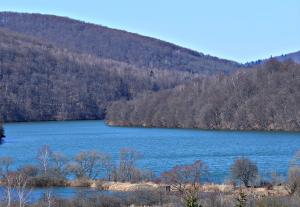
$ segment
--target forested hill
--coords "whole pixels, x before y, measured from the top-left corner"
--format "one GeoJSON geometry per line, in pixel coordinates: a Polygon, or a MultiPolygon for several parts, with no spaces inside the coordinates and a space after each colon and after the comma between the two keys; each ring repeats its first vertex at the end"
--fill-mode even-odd
{"type": "Polygon", "coordinates": [[[156,127],[179,127],[190,128],[213,129],[250,130],[283,130],[300,131],[300,65],[294,63],[290,61],[282,63],[272,59],[271,60],[255,69],[238,71],[230,76],[224,76],[220,75],[206,78],[199,78],[198,80],[186,85],[179,86],[174,89],[161,91],[157,93],[146,95],[138,99],[127,102],[123,101],[114,103],[108,110],[107,117],[107,122],[112,125],[156,127]]]}
{"type": "Polygon", "coordinates": [[[153,68],[174,70],[189,71],[205,74],[230,73],[241,66],[235,62],[217,58],[174,45],[163,41],[123,31],[109,28],[93,24],[90,24],[62,17],[37,14],[30,14],[6,12],[0,12],[0,26],[16,32],[35,37],[61,48],[66,48],[72,52],[91,54],[103,58],[110,59],[127,63],[134,65],[140,68],[153,68]]]}
{"type": "Polygon", "coordinates": [[[100,58],[96,58],[90,55],[83,55],[75,54],[65,49],[59,49],[49,44],[45,44],[30,37],[14,33],[0,28],[0,120],[9,121],[55,120],[78,119],[103,119],[105,114],[106,107],[109,102],[119,100],[129,100],[141,93],[145,93],[148,91],[157,91],[161,89],[173,88],[177,85],[191,80],[195,75],[185,72],[156,69],[146,70],[148,69],[141,70],[133,66],[115,61],[100,58]]]}
{"type": "Polygon", "coordinates": [[[285,61],[290,59],[294,61],[295,62],[300,64],[300,51],[292,53],[291,53],[279,56],[276,57],[277,60],[281,61],[285,61]]]}
{"type": "Polygon", "coordinates": [[[271,59],[275,59],[281,62],[288,61],[294,61],[296,63],[300,64],[300,51],[299,51],[291,53],[283,54],[281,56],[277,56],[266,59],[262,59],[245,63],[244,66],[249,68],[257,66],[265,63],[271,59]]]}

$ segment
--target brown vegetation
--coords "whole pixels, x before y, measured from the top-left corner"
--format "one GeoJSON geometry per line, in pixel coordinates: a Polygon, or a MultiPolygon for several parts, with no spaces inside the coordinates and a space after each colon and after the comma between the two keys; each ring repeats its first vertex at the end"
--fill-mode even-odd
{"type": "Polygon", "coordinates": [[[74,52],[88,54],[102,58],[118,61],[134,65],[140,68],[153,68],[173,70],[188,71],[205,74],[228,73],[237,69],[240,65],[235,62],[221,59],[200,53],[159,40],[123,31],[118,30],[74,20],[67,18],[50,15],[30,14],[6,12],[0,12],[0,26],[19,33],[31,36],[54,45],[57,47],[64,48],[74,52]]]}
{"type": "Polygon", "coordinates": [[[240,159],[236,159],[234,163],[231,167],[230,172],[231,170],[231,175],[234,180],[238,180],[239,182],[244,184],[245,187],[250,187],[248,186],[252,183],[253,184],[257,178],[259,174],[258,169],[255,163],[254,163],[250,160],[246,158],[238,158],[240,159]]]}
{"type": "MultiPolygon", "coordinates": [[[[52,152],[49,146],[44,146],[39,150],[37,158],[38,164],[32,165],[24,166],[15,171],[12,169],[13,161],[10,157],[4,157],[0,158],[0,170],[2,189],[5,200],[0,200],[0,206],[7,206],[11,207],[16,206],[75,206],[81,207],[90,206],[125,206],[134,205],[141,206],[145,205],[149,206],[200,207],[233,207],[237,206],[244,207],[298,207],[300,202],[299,197],[300,193],[298,184],[299,180],[299,152],[292,161],[289,177],[286,182],[279,185],[275,185],[270,188],[267,186],[258,186],[245,188],[241,186],[237,187],[231,184],[215,184],[203,183],[203,179],[207,176],[207,167],[204,162],[198,160],[191,164],[183,165],[178,165],[165,172],[159,178],[141,177],[136,181],[136,176],[142,173],[134,174],[138,171],[143,172],[135,166],[140,154],[132,149],[122,149],[120,152],[120,165],[111,164],[113,170],[108,172],[113,178],[121,180],[108,181],[107,171],[102,164],[108,162],[103,153],[93,151],[80,153],[72,159],[68,160],[60,153],[52,152]],[[95,189],[96,194],[84,193],[80,193],[72,198],[58,198],[51,194],[51,190],[47,191],[41,199],[34,204],[30,205],[29,201],[32,187],[52,187],[55,186],[90,187],[95,189]],[[76,175],[73,171],[69,171],[70,164],[79,166],[83,173],[74,180],[68,180],[67,175],[76,175]],[[100,193],[104,190],[105,191],[119,192],[115,194],[110,194],[100,193]],[[128,179],[128,182],[124,182],[124,178],[128,179]]],[[[251,161],[245,158],[239,158],[233,163],[232,173],[239,172],[238,175],[242,172],[243,176],[236,179],[244,178],[244,175],[251,180],[251,175],[257,175],[258,170],[255,164],[251,161]]]]}
{"type": "Polygon", "coordinates": [[[218,75],[218,76],[200,78],[189,83],[169,90],[163,90],[156,93],[148,94],[130,101],[119,101],[114,103],[108,108],[106,119],[108,124],[115,125],[155,127],[170,127],[212,129],[251,130],[277,130],[300,131],[300,65],[290,61],[282,63],[275,60],[271,60],[255,69],[241,70],[229,76],[218,75]]]}
{"type": "Polygon", "coordinates": [[[72,53],[64,49],[58,49],[49,44],[45,44],[24,36],[0,29],[0,120],[9,121],[57,120],[78,119],[103,119],[105,114],[106,107],[110,102],[118,100],[129,100],[135,97],[141,93],[174,87],[179,84],[192,79],[196,76],[186,72],[181,72],[153,69],[149,69],[142,70],[127,64],[105,59],[96,58],[90,55],[80,55],[72,53]]]}

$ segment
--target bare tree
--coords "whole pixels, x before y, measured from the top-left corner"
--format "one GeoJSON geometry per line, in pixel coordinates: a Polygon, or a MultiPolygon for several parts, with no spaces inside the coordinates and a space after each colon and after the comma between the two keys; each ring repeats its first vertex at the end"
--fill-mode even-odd
{"type": "Polygon", "coordinates": [[[27,187],[28,180],[27,176],[22,173],[18,173],[13,172],[15,173],[10,173],[6,176],[5,183],[5,189],[6,201],[7,207],[11,207],[13,202],[17,202],[19,207],[25,207],[27,204],[32,190],[27,187]]]}
{"type": "Polygon", "coordinates": [[[7,207],[10,207],[12,202],[12,191],[14,182],[13,177],[14,179],[14,174],[10,172],[10,169],[13,163],[13,159],[9,157],[1,157],[0,160],[0,174],[2,182],[5,184],[5,189],[4,187],[5,195],[5,199],[7,203],[7,207]]]}
{"type": "Polygon", "coordinates": [[[51,160],[51,167],[56,175],[59,176],[65,177],[67,174],[68,159],[64,154],[57,152],[53,152],[51,155],[50,162],[51,160]]]}
{"type": "Polygon", "coordinates": [[[177,192],[179,193],[179,195],[187,207],[188,206],[200,206],[199,203],[199,199],[198,195],[200,188],[201,182],[203,178],[207,173],[207,169],[208,169],[207,165],[200,160],[196,160],[193,164],[189,165],[178,165],[174,167],[169,171],[163,173],[162,175],[162,179],[166,184],[170,184],[172,189],[177,192]]]}
{"type": "Polygon", "coordinates": [[[293,195],[296,193],[300,193],[300,149],[295,155],[292,160],[290,164],[289,172],[288,175],[288,179],[286,184],[285,187],[289,194],[289,195],[293,195]]]}
{"type": "Polygon", "coordinates": [[[0,157],[0,177],[1,175],[2,179],[6,179],[4,178],[9,174],[10,170],[11,167],[14,161],[13,160],[11,157],[0,157]]]}
{"type": "Polygon", "coordinates": [[[16,193],[18,197],[19,207],[25,207],[29,201],[29,197],[31,193],[31,189],[28,189],[27,182],[28,184],[28,178],[24,175],[21,173],[20,173],[16,175],[15,180],[15,185],[16,193]]]}
{"type": "Polygon", "coordinates": [[[52,154],[52,152],[49,146],[48,145],[44,145],[43,147],[39,149],[38,153],[37,158],[42,169],[45,175],[46,173],[47,175],[47,170],[48,170],[52,154]]]}
{"type": "Polygon", "coordinates": [[[53,192],[50,190],[48,190],[44,193],[43,198],[43,203],[42,201],[43,206],[50,207],[55,206],[55,201],[53,196],[53,192]]]}
{"type": "Polygon", "coordinates": [[[250,160],[246,158],[240,158],[235,160],[230,169],[232,178],[238,180],[243,183],[246,187],[249,187],[249,184],[254,181],[257,178],[258,174],[258,169],[255,163],[250,160]]]}
{"type": "Polygon", "coordinates": [[[11,207],[11,205],[13,197],[13,191],[14,179],[14,175],[7,175],[5,181],[6,182],[5,185],[5,194],[7,205],[7,207],[11,207]]]}
{"type": "Polygon", "coordinates": [[[104,168],[104,164],[107,164],[106,157],[108,156],[100,152],[94,151],[88,151],[86,152],[80,152],[75,158],[75,162],[71,167],[71,171],[79,178],[86,178],[95,179],[100,176],[101,172],[104,168]]]}
{"type": "Polygon", "coordinates": [[[103,155],[101,159],[102,159],[102,165],[106,175],[106,178],[109,182],[112,179],[113,173],[115,166],[113,162],[112,163],[112,159],[111,156],[104,154],[103,155]]]}
{"type": "Polygon", "coordinates": [[[285,188],[289,194],[289,195],[293,195],[298,192],[299,194],[300,192],[300,168],[296,167],[291,167],[289,170],[288,176],[288,180],[285,186],[285,188]]]}
{"type": "Polygon", "coordinates": [[[124,148],[120,150],[120,158],[118,172],[118,179],[121,181],[132,181],[136,174],[137,173],[136,162],[141,156],[142,155],[138,152],[132,149],[128,148],[124,148]]]}

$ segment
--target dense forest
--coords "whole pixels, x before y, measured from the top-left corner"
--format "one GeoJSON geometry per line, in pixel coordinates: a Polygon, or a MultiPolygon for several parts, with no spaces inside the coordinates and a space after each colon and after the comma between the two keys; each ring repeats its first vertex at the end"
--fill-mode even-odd
{"type": "Polygon", "coordinates": [[[79,119],[106,119],[111,125],[128,125],[170,127],[183,127],[213,129],[244,129],[299,130],[299,65],[295,64],[299,61],[300,51],[275,58],[286,63],[282,63],[272,60],[262,60],[242,65],[235,62],[217,58],[174,45],[160,40],[67,18],[49,15],[0,12],[0,121],[68,120],[79,119]],[[289,61],[291,57],[296,63],[289,61]]]}
{"type": "Polygon", "coordinates": [[[208,77],[199,78],[189,84],[178,86],[174,89],[164,90],[151,94],[147,94],[137,99],[130,101],[122,101],[116,102],[109,107],[107,115],[107,122],[112,125],[157,127],[182,127],[187,128],[249,130],[291,130],[300,131],[300,65],[290,61],[282,63],[272,58],[271,60],[262,65],[258,66],[254,69],[245,70],[241,70],[229,76],[219,75],[208,77]]]}
{"type": "Polygon", "coordinates": [[[75,119],[103,119],[106,107],[109,102],[117,100],[129,100],[141,93],[148,91],[157,91],[161,89],[172,88],[179,84],[183,83],[190,80],[196,76],[186,72],[153,69],[143,70],[127,64],[111,60],[96,58],[90,55],[80,55],[72,53],[66,50],[58,49],[49,44],[45,44],[30,38],[1,29],[0,34],[0,112],[1,116],[4,121],[56,120],[75,119]]]}
{"type": "Polygon", "coordinates": [[[6,28],[10,30],[37,38],[50,43],[58,47],[65,48],[73,52],[89,54],[99,57],[123,62],[134,65],[140,68],[153,68],[174,70],[189,71],[205,74],[225,73],[229,73],[238,69],[241,65],[235,62],[217,58],[184,48],[159,40],[123,31],[92,24],[85,23],[67,18],[50,15],[30,14],[4,12],[0,12],[0,27],[6,28]]]}

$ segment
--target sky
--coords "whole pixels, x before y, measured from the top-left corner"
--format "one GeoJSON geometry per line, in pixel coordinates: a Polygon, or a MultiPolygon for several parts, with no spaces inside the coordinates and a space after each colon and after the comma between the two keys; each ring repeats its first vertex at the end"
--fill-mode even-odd
{"type": "Polygon", "coordinates": [[[266,58],[300,50],[300,0],[0,0],[0,11],[11,11],[35,13],[50,14],[68,17],[140,34],[153,37],[208,54],[244,63],[245,62],[266,58]]]}

